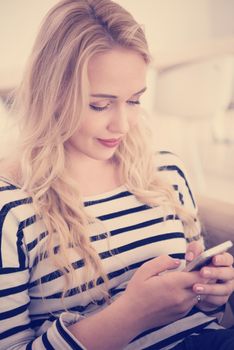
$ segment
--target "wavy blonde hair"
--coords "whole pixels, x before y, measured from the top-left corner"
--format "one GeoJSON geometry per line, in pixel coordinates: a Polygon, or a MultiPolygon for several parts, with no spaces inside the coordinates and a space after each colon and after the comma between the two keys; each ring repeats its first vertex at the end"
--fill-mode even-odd
{"type": "MultiPolygon", "coordinates": [[[[87,215],[77,185],[69,174],[68,158],[66,148],[66,142],[79,126],[83,116],[82,109],[88,98],[88,86],[87,69],[89,61],[93,55],[110,50],[117,46],[133,50],[141,55],[147,64],[150,62],[150,56],[143,29],[125,9],[110,0],[66,0],[60,2],[52,8],[44,20],[35,43],[22,83],[17,91],[14,108],[21,117],[20,122],[21,129],[20,136],[20,162],[17,181],[32,197],[37,215],[42,218],[48,231],[48,239],[46,245],[47,254],[53,257],[55,263],[69,280],[74,274],[73,266],[68,257],[68,247],[75,249],[84,261],[86,269],[86,279],[91,277],[95,285],[99,277],[108,282],[99,257],[89,240],[88,228],[93,219],[87,215]],[[58,253],[54,254],[55,237],[59,248],[58,253]]],[[[175,198],[172,187],[160,180],[155,171],[155,163],[153,153],[148,146],[148,130],[142,125],[137,125],[129,134],[116,152],[114,158],[120,167],[124,182],[139,200],[152,206],[160,204],[172,206],[183,221],[188,235],[194,230],[194,218],[181,207],[175,198]]],[[[64,295],[68,288],[64,289],[64,295]]]]}

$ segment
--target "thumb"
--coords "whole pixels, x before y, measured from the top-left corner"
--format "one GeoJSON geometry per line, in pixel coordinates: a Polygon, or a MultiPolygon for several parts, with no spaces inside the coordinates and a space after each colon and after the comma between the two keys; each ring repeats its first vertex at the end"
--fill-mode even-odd
{"type": "Polygon", "coordinates": [[[180,264],[181,263],[179,259],[174,259],[167,255],[163,255],[149,261],[145,263],[136,271],[135,276],[140,278],[144,280],[146,280],[156,275],[158,275],[166,271],[167,270],[171,270],[177,268],[180,264]]]}
{"type": "Polygon", "coordinates": [[[185,258],[187,262],[189,262],[193,260],[196,257],[203,251],[203,247],[202,247],[201,243],[200,243],[196,241],[191,241],[187,246],[187,248],[185,258]]]}

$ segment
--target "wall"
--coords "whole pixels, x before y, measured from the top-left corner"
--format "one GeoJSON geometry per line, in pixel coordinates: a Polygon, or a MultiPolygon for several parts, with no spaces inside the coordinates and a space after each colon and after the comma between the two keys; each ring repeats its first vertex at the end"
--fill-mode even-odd
{"type": "MultiPolygon", "coordinates": [[[[172,51],[188,44],[194,43],[214,37],[234,34],[234,22],[231,17],[234,12],[234,0],[124,0],[116,0],[122,5],[132,12],[138,21],[144,24],[146,29],[146,33],[150,43],[151,50],[154,52],[172,51]]],[[[19,81],[23,67],[28,56],[41,19],[50,7],[58,1],[56,0],[0,0],[0,87],[14,85],[19,81]]]]}
{"type": "Polygon", "coordinates": [[[58,1],[56,0],[0,0],[0,53],[1,51],[0,60],[0,87],[9,87],[13,86],[20,80],[21,74],[32,45],[40,23],[44,15],[48,10],[51,7],[58,1]]]}
{"type": "Polygon", "coordinates": [[[166,51],[176,49],[179,47],[184,46],[192,41],[196,42],[210,37],[211,33],[210,12],[210,0],[148,0],[144,1],[128,0],[118,0],[117,2],[124,6],[133,13],[140,23],[146,23],[146,33],[149,40],[152,51],[166,51]]]}

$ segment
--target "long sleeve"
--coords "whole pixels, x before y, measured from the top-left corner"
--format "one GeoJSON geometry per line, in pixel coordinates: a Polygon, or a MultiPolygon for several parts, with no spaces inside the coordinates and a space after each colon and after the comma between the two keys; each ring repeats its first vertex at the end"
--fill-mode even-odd
{"type": "Polygon", "coordinates": [[[18,190],[5,184],[0,183],[0,276],[0,350],[20,349],[33,349],[37,350],[48,349],[85,349],[67,329],[68,325],[78,321],[81,316],[77,313],[63,312],[57,319],[52,322],[47,321],[46,331],[38,337],[35,330],[32,326],[30,315],[30,296],[28,291],[30,280],[29,256],[22,228],[23,221],[19,221],[16,214],[30,202],[30,198],[24,198],[21,194],[17,198],[18,190]],[[15,200],[12,200],[12,193],[16,194],[15,200]]]}

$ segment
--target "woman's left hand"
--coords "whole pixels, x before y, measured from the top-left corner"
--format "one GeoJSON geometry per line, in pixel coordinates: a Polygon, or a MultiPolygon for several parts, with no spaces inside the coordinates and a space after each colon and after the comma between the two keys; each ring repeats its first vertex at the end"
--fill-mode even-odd
{"type": "Polygon", "coordinates": [[[194,292],[201,296],[201,301],[197,305],[200,309],[206,311],[214,309],[226,303],[228,299],[234,290],[234,279],[233,256],[226,252],[225,253],[219,254],[213,257],[212,262],[209,266],[203,267],[200,271],[201,276],[209,280],[207,284],[195,284],[193,287],[194,292]]]}
{"type": "MultiPolygon", "coordinates": [[[[216,308],[226,303],[228,299],[234,290],[234,271],[233,264],[234,260],[232,255],[226,252],[225,253],[219,254],[213,257],[211,265],[201,268],[200,273],[207,281],[207,283],[201,284],[194,284],[193,290],[197,295],[201,296],[201,299],[197,305],[200,309],[204,311],[208,311],[216,308]]],[[[194,258],[201,253],[202,249],[201,245],[197,242],[193,242],[188,245],[187,253],[186,256],[189,256],[188,252],[191,252],[193,258],[194,258]]]]}

